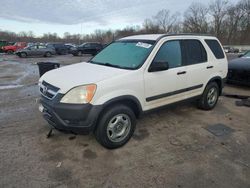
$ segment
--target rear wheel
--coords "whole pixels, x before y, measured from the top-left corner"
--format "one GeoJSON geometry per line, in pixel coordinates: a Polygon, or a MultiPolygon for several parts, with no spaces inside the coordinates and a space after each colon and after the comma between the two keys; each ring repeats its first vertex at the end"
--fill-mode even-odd
{"type": "Polygon", "coordinates": [[[136,126],[136,118],[134,112],[128,107],[124,105],[115,105],[117,106],[113,106],[107,110],[105,112],[98,123],[97,127],[95,131],[95,136],[98,142],[105,147],[109,149],[114,149],[122,146],[127,143],[133,134],[136,126]]]}
{"type": "Polygon", "coordinates": [[[45,55],[45,57],[51,57],[52,55],[52,53],[50,52],[46,52],[45,55]]]}
{"type": "Polygon", "coordinates": [[[198,107],[204,110],[209,110],[213,109],[216,105],[218,100],[219,94],[219,88],[217,83],[213,82],[212,82],[208,84],[205,89],[201,97],[198,102],[198,107]]]}

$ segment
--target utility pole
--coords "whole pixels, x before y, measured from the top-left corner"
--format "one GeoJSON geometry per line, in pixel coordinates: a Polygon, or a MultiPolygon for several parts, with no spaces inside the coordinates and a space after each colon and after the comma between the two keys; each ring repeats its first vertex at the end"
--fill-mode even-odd
{"type": "Polygon", "coordinates": [[[80,26],[81,27],[79,39],[79,46],[81,44],[82,32],[82,22],[80,26]]]}

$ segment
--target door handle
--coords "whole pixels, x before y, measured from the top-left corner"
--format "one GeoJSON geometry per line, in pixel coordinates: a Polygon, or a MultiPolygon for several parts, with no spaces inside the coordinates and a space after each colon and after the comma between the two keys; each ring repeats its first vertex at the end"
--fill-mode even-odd
{"type": "Polygon", "coordinates": [[[207,66],[207,69],[209,69],[213,68],[213,66],[207,66]]]}
{"type": "Polygon", "coordinates": [[[178,72],[177,75],[186,74],[186,71],[181,71],[183,72],[178,72]]]}

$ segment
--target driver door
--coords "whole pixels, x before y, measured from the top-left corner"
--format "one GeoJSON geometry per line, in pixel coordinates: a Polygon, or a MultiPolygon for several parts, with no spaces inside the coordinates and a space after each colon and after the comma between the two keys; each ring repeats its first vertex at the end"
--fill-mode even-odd
{"type": "Polygon", "coordinates": [[[144,76],[145,98],[145,110],[147,110],[158,107],[178,101],[185,98],[185,90],[188,81],[187,76],[186,66],[183,65],[183,59],[181,42],[178,40],[173,40],[164,42],[158,51],[151,65],[158,62],[167,62],[169,67],[168,70],[159,71],[153,72],[149,72],[146,69],[144,76]]]}

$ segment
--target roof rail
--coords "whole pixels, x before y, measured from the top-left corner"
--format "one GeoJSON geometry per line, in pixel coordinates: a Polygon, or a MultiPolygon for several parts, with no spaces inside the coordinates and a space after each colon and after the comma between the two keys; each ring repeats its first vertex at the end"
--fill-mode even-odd
{"type": "Polygon", "coordinates": [[[175,33],[170,33],[168,34],[164,34],[157,39],[157,41],[158,41],[163,38],[165,37],[172,36],[185,36],[183,35],[192,36],[214,36],[210,34],[193,33],[177,33],[179,34],[175,33]]]}

